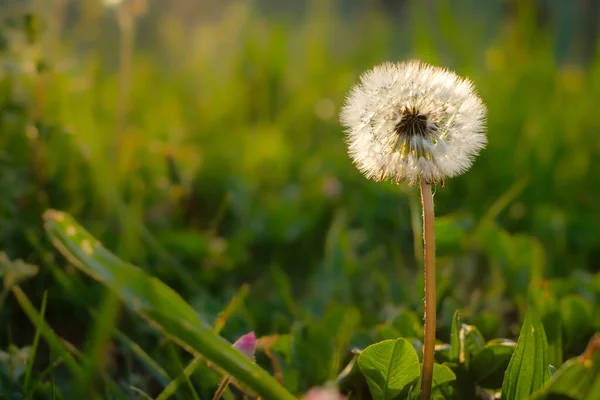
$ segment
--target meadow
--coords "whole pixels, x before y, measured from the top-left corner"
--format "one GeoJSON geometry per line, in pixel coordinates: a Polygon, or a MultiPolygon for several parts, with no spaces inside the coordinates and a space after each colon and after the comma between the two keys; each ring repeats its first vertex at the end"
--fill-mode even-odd
{"type": "MultiPolygon", "coordinates": [[[[517,341],[523,326],[543,327],[543,337],[523,338],[523,359],[538,360],[528,350],[544,348],[544,383],[567,361],[587,360],[587,387],[568,382],[561,388],[538,393],[537,399],[595,399],[600,390],[600,308],[600,59],[597,37],[576,30],[586,15],[581,2],[556,7],[553,20],[528,2],[420,1],[391,2],[315,0],[284,5],[266,1],[144,2],[136,0],[109,8],[99,1],[50,1],[0,2],[0,302],[0,399],[154,398],[211,399],[224,375],[239,373],[242,388],[248,384],[241,360],[215,350],[239,337],[253,330],[259,338],[255,362],[295,397],[331,382],[350,399],[409,398],[416,394],[402,385],[394,395],[373,393],[372,380],[355,366],[360,351],[377,342],[405,338],[419,354],[423,332],[422,228],[418,187],[369,181],[351,164],[338,117],[345,95],[364,70],[385,61],[420,59],[470,77],[487,107],[487,146],[468,172],[435,189],[438,292],[437,361],[453,375],[439,385],[436,399],[492,398],[502,386],[514,341],[508,353],[495,353],[499,337],[517,341]],[[203,326],[196,336],[167,318],[168,313],[203,326]],[[101,246],[103,253],[86,250],[84,243],[101,246]],[[479,357],[491,342],[492,359],[479,357]]],[[[243,390],[231,385],[224,398],[241,398],[243,390]]],[[[520,393],[502,399],[526,399],[520,393]]],[[[272,390],[267,383],[252,390],[272,390]]]]}

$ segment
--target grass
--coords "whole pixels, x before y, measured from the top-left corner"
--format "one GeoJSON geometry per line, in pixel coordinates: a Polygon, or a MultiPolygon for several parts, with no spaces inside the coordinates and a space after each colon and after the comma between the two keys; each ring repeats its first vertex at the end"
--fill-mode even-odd
{"type": "MultiPolygon", "coordinates": [[[[600,141],[597,109],[600,96],[600,57],[587,64],[570,62],[556,56],[554,31],[537,27],[533,10],[519,5],[513,17],[502,15],[495,2],[486,9],[468,2],[438,1],[432,15],[417,1],[406,2],[403,16],[394,16],[370,1],[365,7],[330,1],[312,1],[292,12],[272,11],[248,1],[201,7],[184,20],[174,7],[151,2],[148,13],[138,17],[129,81],[119,78],[117,16],[92,1],[59,16],[58,0],[52,9],[42,3],[34,6],[35,18],[24,18],[22,5],[6,9],[0,72],[0,251],[39,267],[37,277],[17,280],[0,306],[0,350],[34,346],[23,377],[13,380],[0,373],[0,397],[12,398],[10,392],[45,394],[45,398],[69,398],[78,390],[95,390],[97,398],[132,398],[134,388],[155,397],[173,380],[178,398],[210,397],[222,377],[202,362],[183,375],[194,359],[123,307],[115,296],[78,272],[52,246],[43,231],[42,215],[47,208],[66,210],[121,258],[138,265],[176,290],[204,320],[231,341],[251,330],[274,341],[272,357],[260,350],[256,361],[272,373],[280,368],[284,385],[296,395],[337,376],[348,360],[348,349],[399,336],[420,338],[423,290],[415,220],[416,188],[367,182],[349,162],[337,116],[344,94],[362,71],[381,61],[415,58],[446,66],[472,78],[488,108],[488,145],[469,172],[436,190],[438,266],[438,337],[447,343],[455,309],[488,340],[501,336],[515,338],[528,306],[556,310],[562,322],[561,344],[552,351],[555,364],[581,353],[594,331],[600,330],[600,279],[596,261],[600,253],[600,141]],[[237,295],[240,299],[224,320],[218,316],[237,295]],[[35,326],[25,317],[37,314],[35,326]],[[400,317],[413,324],[394,324],[400,317]]],[[[0,270],[6,284],[9,272],[20,277],[16,261],[0,270]]]]}

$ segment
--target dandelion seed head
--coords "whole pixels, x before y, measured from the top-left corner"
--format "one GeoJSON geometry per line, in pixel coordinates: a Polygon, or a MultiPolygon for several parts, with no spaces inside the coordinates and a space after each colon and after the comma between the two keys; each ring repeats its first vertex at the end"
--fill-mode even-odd
{"type": "Polygon", "coordinates": [[[381,64],[364,73],[348,95],[340,115],[340,119],[345,128],[349,155],[362,173],[369,179],[382,180],[395,180],[398,184],[406,180],[412,185],[419,177],[431,184],[443,184],[446,177],[453,177],[466,171],[487,142],[485,134],[486,108],[476,93],[471,81],[445,69],[428,65],[418,61],[381,64]]]}

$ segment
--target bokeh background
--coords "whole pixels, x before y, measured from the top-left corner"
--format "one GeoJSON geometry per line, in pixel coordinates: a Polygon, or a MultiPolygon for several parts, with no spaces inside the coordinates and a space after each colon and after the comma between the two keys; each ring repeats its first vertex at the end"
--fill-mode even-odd
{"type": "MultiPolygon", "coordinates": [[[[104,307],[105,289],[80,273],[55,251],[43,232],[42,214],[48,207],[68,211],[115,253],[175,288],[210,323],[235,296],[243,297],[221,333],[230,340],[253,329],[259,336],[279,334],[296,339],[299,350],[286,360],[285,384],[298,394],[336,373],[338,348],[363,345],[397,334],[419,337],[422,301],[420,204],[416,188],[366,181],[348,159],[338,113],[346,92],[362,72],[380,62],[415,58],[446,67],[472,79],[488,108],[488,145],[467,174],[450,180],[435,193],[439,291],[438,338],[448,341],[451,317],[456,309],[487,338],[516,336],[526,305],[552,301],[563,319],[565,340],[560,359],[579,354],[600,323],[600,61],[598,50],[600,2],[593,0],[554,1],[398,0],[312,0],[302,1],[132,0],[110,5],[96,0],[4,0],[0,2],[0,246],[0,273],[5,283],[0,299],[0,350],[30,346],[35,330],[8,290],[15,277],[36,306],[47,291],[46,320],[63,339],[84,350],[98,327],[92,314],[104,307]],[[407,334],[390,323],[401,310],[414,324],[407,334]]],[[[175,375],[190,357],[163,340],[138,317],[124,310],[114,316],[120,330],[175,375]]],[[[137,386],[152,394],[161,390],[125,341],[108,337],[105,367],[123,387],[137,386]]],[[[218,376],[204,367],[195,385],[209,394],[218,383],[218,376]]],[[[36,367],[48,366],[48,351],[38,351],[36,367]]]]}

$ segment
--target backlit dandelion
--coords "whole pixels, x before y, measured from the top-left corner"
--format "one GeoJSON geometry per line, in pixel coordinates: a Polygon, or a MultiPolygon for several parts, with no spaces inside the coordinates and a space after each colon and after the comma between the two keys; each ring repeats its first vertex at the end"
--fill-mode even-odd
{"type": "Polygon", "coordinates": [[[465,172],[486,143],[485,130],[486,108],[476,93],[470,80],[460,77],[448,70],[416,61],[382,64],[363,74],[359,82],[350,92],[341,113],[341,122],[346,128],[349,154],[358,168],[368,178],[378,180],[395,180],[398,184],[406,180],[412,185],[419,178],[430,184],[444,184],[445,177],[452,177],[465,172]]]}
{"type": "Polygon", "coordinates": [[[461,174],[471,167],[474,159],[486,144],[485,128],[486,108],[476,93],[470,80],[460,77],[448,70],[415,61],[394,64],[390,63],[382,64],[363,74],[346,99],[340,118],[346,129],[348,149],[350,156],[360,171],[368,178],[378,180],[393,180],[400,183],[406,180],[411,186],[419,180],[423,212],[423,227],[425,299],[425,315],[421,388],[421,400],[430,400],[433,376],[436,322],[436,283],[435,260],[434,207],[431,185],[444,184],[446,178],[461,174]]]}

